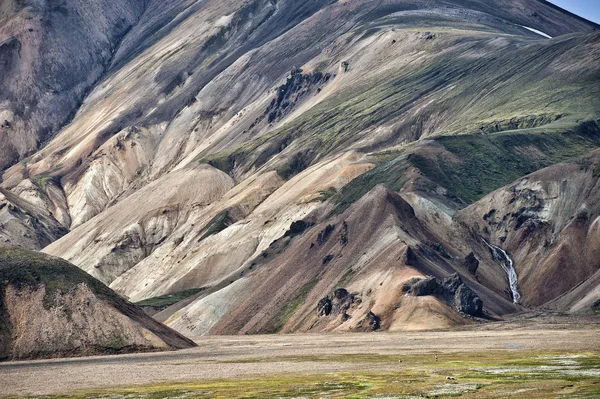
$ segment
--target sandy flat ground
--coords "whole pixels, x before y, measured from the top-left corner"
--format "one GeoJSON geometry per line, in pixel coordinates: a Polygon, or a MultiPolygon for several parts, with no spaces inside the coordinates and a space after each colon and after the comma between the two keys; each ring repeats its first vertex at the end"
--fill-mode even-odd
{"type": "Polygon", "coordinates": [[[197,339],[198,348],[174,352],[4,363],[0,364],[0,395],[48,395],[83,390],[157,383],[211,379],[274,375],[284,373],[323,373],[353,370],[393,370],[403,366],[395,358],[412,355],[432,356],[436,352],[442,360],[445,353],[473,353],[499,350],[520,352],[531,351],[559,351],[580,352],[600,350],[600,324],[594,319],[562,324],[560,320],[485,324],[457,331],[394,333],[357,333],[353,334],[201,337],[197,339]],[[389,362],[336,361],[332,356],[377,354],[393,356],[389,362]],[[302,361],[295,361],[292,357],[303,357],[302,361]],[[323,357],[320,361],[313,356],[323,357]]]}

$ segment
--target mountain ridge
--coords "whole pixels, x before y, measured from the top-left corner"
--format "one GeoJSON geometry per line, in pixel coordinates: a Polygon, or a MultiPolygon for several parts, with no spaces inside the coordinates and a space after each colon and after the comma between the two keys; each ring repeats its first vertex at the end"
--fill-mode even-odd
{"type": "MultiPolygon", "coordinates": [[[[401,324],[432,328],[421,321],[438,315],[444,328],[469,322],[438,296],[406,297],[400,289],[407,279],[433,276],[440,281],[455,273],[481,298],[488,317],[498,317],[522,308],[553,304],[562,310],[577,307],[568,293],[578,285],[592,290],[571,294],[588,304],[594,299],[593,276],[599,266],[586,258],[585,267],[570,263],[575,272],[551,290],[533,280],[554,282],[574,236],[587,236],[582,227],[564,230],[562,218],[575,217],[572,211],[545,220],[538,209],[512,209],[528,198],[496,206],[507,218],[490,226],[491,204],[499,203],[526,178],[537,179],[556,171],[576,179],[569,191],[594,190],[594,171],[576,172],[580,162],[594,164],[600,143],[600,35],[596,26],[539,0],[465,1],[313,1],[298,3],[290,0],[137,2],[113,1],[129,10],[108,24],[119,42],[98,41],[111,52],[96,80],[77,94],[57,91],[71,101],[86,92],[83,103],[68,108],[76,115],[36,152],[32,143],[3,165],[0,236],[7,241],[67,259],[134,302],[181,292],[197,292],[183,302],[162,310],[159,318],[189,334],[352,330],[373,322],[375,315],[383,329],[402,329],[401,324]],[[331,225],[337,235],[352,213],[357,221],[347,225],[353,247],[342,266],[334,253],[305,253],[297,247],[331,225]],[[338,288],[347,289],[362,305],[354,304],[355,317],[342,322],[317,317],[318,301],[338,288]],[[514,307],[505,273],[481,238],[513,255],[524,301],[514,307]],[[524,236],[523,225],[540,237],[554,232],[538,229],[531,219],[551,224],[565,234],[562,250],[524,236]],[[380,266],[375,264],[377,243],[358,231],[361,224],[390,244],[380,266]],[[351,263],[369,253],[363,281],[351,279],[351,263]],[[395,223],[378,213],[387,233],[380,233],[369,212],[378,203],[395,223]],[[370,280],[388,272],[392,275],[380,289],[370,280]],[[301,264],[313,279],[291,273],[294,264],[301,264]],[[533,253],[545,259],[537,272],[530,266],[533,253]],[[312,227],[290,234],[298,222],[312,227]],[[367,286],[375,294],[367,307],[367,286]],[[475,275],[464,265],[477,262],[475,275]],[[507,232],[490,231],[501,225],[507,232]],[[407,317],[413,309],[421,317],[407,317]]],[[[24,131],[10,102],[0,100],[0,124],[5,118],[4,134],[34,140],[36,129],[24,131]]],[[[14,9],[0,20],[0,43],[23,16],[14,9]]],[[[567,200],[589,208],[590,227],[597,213],[594,193],[567,200]]],[[[64,78],[69,69],[41,57],[37,60],[64,78]]],[[[26,38],[16,35],[0,51],[14,61],[13,46],[26,38]]],[[[107,0],[86,15],[114,15],[107,0]]],[[[59,118],[67,109],[61,105],[56,113],[36,107],[49,118],[59,118]]],[[[0,72],[19,80],[19,73],[0,62],[0,72]]],[[[68,8],[61,15],[55,18],[75,18],[68,8]]]]}

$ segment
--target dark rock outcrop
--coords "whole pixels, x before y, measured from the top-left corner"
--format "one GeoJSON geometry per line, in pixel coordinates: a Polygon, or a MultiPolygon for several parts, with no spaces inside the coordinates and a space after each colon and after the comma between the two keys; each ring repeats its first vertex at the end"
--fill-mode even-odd
{"type": "Polygon", "coordinates": [[[327,316],[332,315],[336,316],[341,315],[344,321],[348,319],[347,311],[356,303],[360,303],[360,301],[355,294],[351,294],[345,288],[338,288],[333,292],[332,296],[326,296],[320,300],[317,306],[317,312],[319,316],[327,316]]]}
{"type": "Polygon", "coordinates": [[[322,230],[318,233],[317,239],[317,243],[321,246],[328,240],[332,232],[334,231],[335,227],[334,225],[329,224],[322,230]]]}
{"type": "Polygon", "coordinates": [[[402,291],[414,296],[437,296],[453,307],[461,314],[471,316],[479,316],[483,315],[483,302],[472,289],[465,284],[459,274],[455,273],[445,279],[440,283],[435,277],[429,276],[423,279],[417,278],[410,279],[403,284],[402,291]]]}
{"type": "Polygon", "coordinates": [[[318,302],[317,308],[317,312],[319,316],[328,316],[331,314],[333,305],[331,300],[328,296],[323,298],[318,302]]]}
{"type": "Polygon", "coordinates": [[[301,220],[297,220],[299,221],[294,221],[284,235],[284,237],[294,237],[299,235],[303,233],[309,228],[313,225],[312,224],[308,222],[301,220]]]}
{"type": "Polygon", "coordinates": [[[463,283],[461,277],[456,273],[443,280],[442,285],[445,292],[451,293],[455,293],[458,289],[463,283]]]}
{"type": "Polygon", "coordinates": [[[372,331],[378,330],[380,327],[380,317],[375,314],[371,311],[370,310],[365,319],[366,322],[372,331]]]}
{"type": "Polygon", "coordinates": [[[415,296],[423,296],[438,295],[443,293],[443,288],[435,278],[431,276],[429,276],[417,282],[410,288],[410,293],[415,296]]]}
{"type": "Polygon", "coordinates": [[[472,289],[463,283],[457,289],[455,293],[454,300],[454,305],[457,311],[463,314],[474,316],[478,316],[482,315],[483,307],[483,302],[472,290],[472,289]]]}
{"type": "Polygon", "coordinates": [[[473,252],[470,252],[465,258],[463,262],[463,266],[468,270],[468,272],[474,276],[476,276],[478,267],[479,267],[479,261],[475,256],[473,252]]]}

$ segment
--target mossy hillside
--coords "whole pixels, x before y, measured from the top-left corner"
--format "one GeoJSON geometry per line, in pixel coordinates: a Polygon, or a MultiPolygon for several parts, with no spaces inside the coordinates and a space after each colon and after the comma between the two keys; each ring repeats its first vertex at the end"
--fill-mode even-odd
{"type": "Polygon", "coordinates": [[[448,41],[434,42],[424,48],[432,54],[431,61],[413,64],[384,77],[368,79],[355,86],[339,91],[291,122],[269,133],[241,145],[202,159],[229,173],[236,168],[244,170],[263,165],[272,158],[283,152],[273,168],[283,170],[291,158],[301,152],[318,149],[311,159],[313,163],[331,153],[347,147],[365,137],[376,127],[411,113],[423,99],[431,96],[437,100],[428,105],[426,112],[413,121],[408,121],[386,145],[419,138],[422,134],[445,135],[469,134],[533,128],[560,122],[562,127],[573,127],[576,121],[597,118],[600,93],[597,74],[592,67],[589,73],[577,76],[549,70],[553,62],[566,52],[571,51],[578,55],[585,50],[573,38],[550,44],[535,44],[473,59],[461,56],[470,51],[485,51],[485,41],[460,38],[453,41],[451,50],[442,48],[448,41]],[[425,131],[420,121],[429,120],[430,127],[425,131]],[[432,55],[445,49],[444,57],[432,55]]]}
{"type": "Polygon", "coordinates": [[[36,289],[41,286],[45,287],[44,307],[51,308],[54,303],[55,295],[60,292],[69,292],[78,285],[83,283],[87,285],[98,298],[107,300],[115,304],[121,304],[125,301],[102,283],[77,267],[63,260],[39,253],[18,248],[0,245],[0,282],[3,286],[10,285],[20,288],[26,287],[36,289]]]}
{"type": "Polygon", "coordinates": [[[135,304],[141,307],[149,307],[153,308],[157,310],[162,310],[170,306],[190,297],[199,293],[205,290],[207,288],[196,288],[177,292],[170,294],[146,299],[135,304]]]}
{"type": "Polygon", "coordinates": [[[375,168],[356,178],[343,187],[334,198],[336,202],[335,214],[341,213],[377,185],[382,184],[395,191],[400,191],[407,181],[406,172],[411,168],[416,168],[433,183],[432,189],[439,185],[452,191],[466,204],[473,203],[489,193],[535,171],[554,164],[571,160],[586,154],[600,146],[600,125],[598,121],[588,121],[570,129],[564,130],[560,127],[547,127],[489,134],[446,136],[434,138],[432,143],[425,146],[408,147],[401,155],[389,160],[382,159],[375,168]],[[423,151],[425,147],[438,148],[433,157],[429,151],[423,151]]]}
{"type": "Polygon", "coordinates": [[[473,203],[489,193],[539,169],[570,160],[586,154],[600,146],[600,126],[598,121],[591,121],[582,124],[571,130],[562,132],[549,132],[537,131],[501,133],[488,135],[450,136],[437,138],[436,142],[459,161],[450,160],[446,157],[431,158],[415,152],[408,157],[409,162],[416,167],[427,177],[434,182],[452,191],[467,203],[473,203]]]}
{"type": "MultiPolygon", "coordinates": [[[[0,360],[10,359],[11,353],[12,326],[11,327],[4,301],[5,291],[8,285],[21,289],[37,289],[41,287],[45,287],[45,294],[42,305],[47,309],[54,307],[56,294],[70,292],[80,284],[85,284],[98,298],[109,301],[117,308],[127,312],[128,308],[124,300],[103,284],[80,269],[62,260],[50,257],[40,253],[0,244],[0,360]]],[[[115,351],[121,350],[125,347],[123,336],[116,336],[97,348],[100,351],[108,350],[115,351]]],[[[41,349],[29,355],[33,358],[38,357],[50,357],[57,354],[52,350],[41,349]]],[[[68,320],[72,320],[72,309],[63,308],[64,315],[68,320]]]]}

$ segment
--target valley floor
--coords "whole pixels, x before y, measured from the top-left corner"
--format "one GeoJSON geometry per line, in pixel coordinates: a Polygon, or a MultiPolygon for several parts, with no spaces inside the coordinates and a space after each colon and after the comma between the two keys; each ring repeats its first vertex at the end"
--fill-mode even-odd
{"type": "Polygon", "coordinates": [[[528,398],[565,397],[600,398],[600,317],[570,318],[552,315],[524,314],[504,322],[484,324],[459,330],[430,332],[317,335],[233,336],[197,338],[198,348],[175,352],[39,361],[0,363],[0,397],[96,398],[388,398],[457,396],[470,398],[509,397],[528,398]]]}

